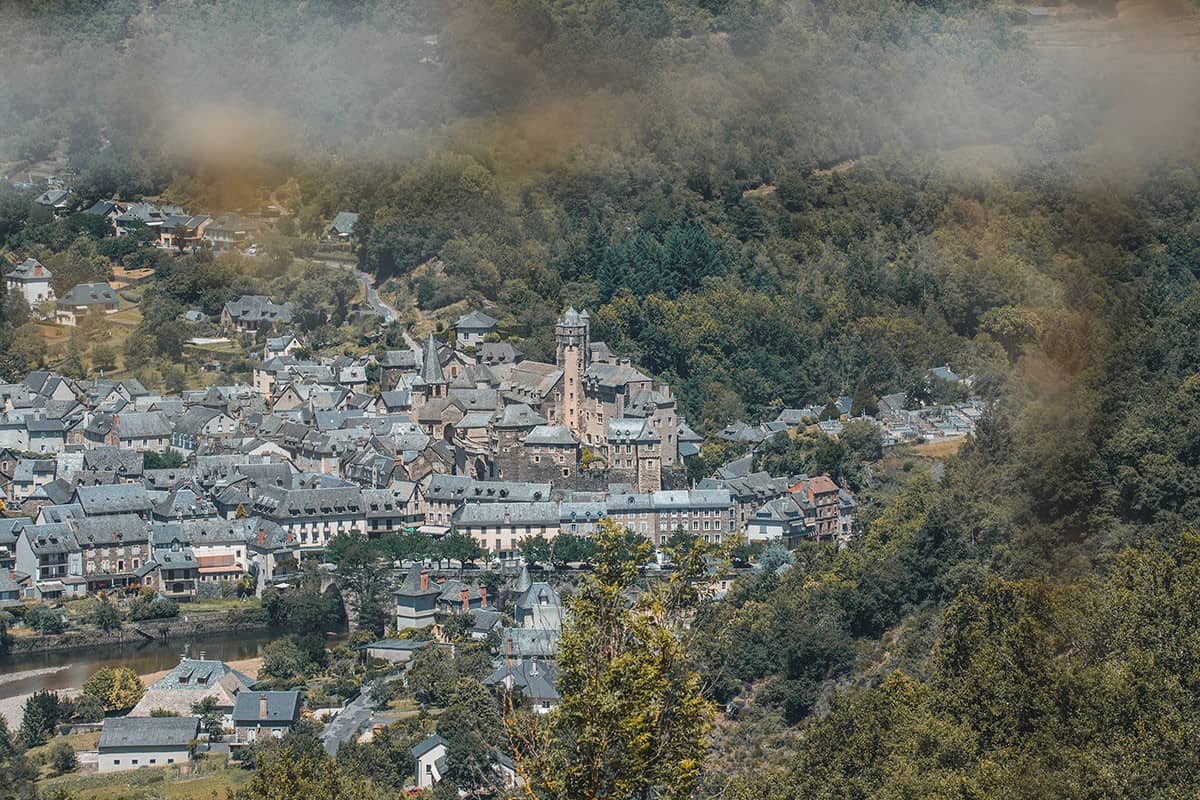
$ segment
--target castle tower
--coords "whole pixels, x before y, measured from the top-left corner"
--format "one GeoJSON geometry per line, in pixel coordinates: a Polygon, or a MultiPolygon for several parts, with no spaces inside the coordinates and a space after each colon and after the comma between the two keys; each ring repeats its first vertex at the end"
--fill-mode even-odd
{"type": "Polygon", "coordinates": [[[581,314],[572,307],[567,310],[555,326],[556,344],[556,366],[563,371],[562,407],[561,422],[581,437],[585,426],[584,413],[584,393],[583,378],[588,366],[590,345],[589,317],[586,310],[581,314]]]}

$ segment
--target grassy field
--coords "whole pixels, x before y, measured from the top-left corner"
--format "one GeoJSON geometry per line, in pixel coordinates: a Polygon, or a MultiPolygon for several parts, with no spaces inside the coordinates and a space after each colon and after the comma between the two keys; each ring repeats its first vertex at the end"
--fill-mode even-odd
{"type": "Polygon", "coordinates": [[[958,451],[966,441],[966,437],[962,437],[945,441],[926,443],[913,446],[912,451],[922,456],[938,460],[943,460],[957,453],[958,451]]]}
{"type": "Polygon", "coordinates": [[[49,754],[51,748],[61,742],[68,743],[75,751],[82,751],[95,750],[99,743],[100,731],[89,732],[56,737],[46,744],[27,750],[25,755],[31,759],[36,760],[49,754]]]}
{"type": "Polygon", "coordinates": [[[39,782],[39,793],[48,793],[52,788],[63,787],[79,800],[182,800],[208,800],[213,797],[223,798],[249,781],[250,773],[236,766],[228,765],[224,755],[181,767],[146,768],[134,771],[83,776],[70,775],[39,782]]]}

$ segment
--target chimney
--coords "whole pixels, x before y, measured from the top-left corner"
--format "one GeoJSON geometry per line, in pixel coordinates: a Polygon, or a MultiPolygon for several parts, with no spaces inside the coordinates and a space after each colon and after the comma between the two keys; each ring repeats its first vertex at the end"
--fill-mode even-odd
{"type": "Polygon", "coordinates": [[[429,589],[429,576],[427,570],[422,569],[420,573],[420,587],[421,591],[425,591],[429,589]]]}
{"type": "Polygon", "coordinates": [[[259,700],[259,718],[264,720],[267,716],[268,699],[266,694],[261,694],[259,700]]]}
{"type": "Polygon", "coordinates": [[[462,612],[465,614],[469,613],[470,609],[469,590],[465,587],[460,590],[461,592],[462,612]]]}
{"type": "Polygon", "coordinates": [[[486,586],[481,585],[479,588],[479,592],[481,600],[481,608],[486,607],[487,605],[487,591],[486,586]]]}
{"type": "Polygon", "coordinates": [[[257,532],[257,541],[260,546],[265,543],[265,529],[261,528],[257,532]]]}

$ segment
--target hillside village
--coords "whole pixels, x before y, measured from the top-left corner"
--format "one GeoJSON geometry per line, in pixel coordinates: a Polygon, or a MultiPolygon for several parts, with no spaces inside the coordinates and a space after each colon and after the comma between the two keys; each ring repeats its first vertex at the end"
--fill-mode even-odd
{"type": "MultiPolygon", "coordinates": [[[[169,393],[152,391],[136,378],[75,377],[40,369],[0,388],[0,606],[14,612],[17,637],[79,626],[78,603],[114,604],[136,629],[235,597],[270,605],[304,587],[339,592],[352,629],[359,625],[359,599],[329,553],[357,537],[386,544],[397,556],[386,579],[387,608],[356,634],[351,684],[336,689],[308,679],[253,678],[219,661],[185,657],[135,703],[104,718],[93,759],[98,773],[192,763],[198,755],[252,748],[258,737],[283,738],[295,726],[310,725],[329,754],[395,721],[392,683],[431,654],[469,646],[483,658],[482,685],[543,715],[558,704],[556,657],[573,570],[587,569],[598,527],[611,522],[652,546],[646,578],[669,574],[672,549],[688,539],[728,548],[742,569],[762,568],[764,548],[776,548],[770,563],[805,542],[843,547],[855,536],[856,494],[844,477],[762,469],[763,456],[799,441],[837,441],[850,426],[880,448],[964,440],[985,409],[965,379],[946,366],[929,368],[918,396],[838,397],[752,423],[733,419],[706,440],[684,418],[671,387],[593,337],[590,312],[568,307],[554,323],[554,361],[529,360],[486,309],[467,310],[418,342],[402,329],[403,350],[377,346],[357,356],[313,346],[289,297],[248,294],[227,300],[212,319],[188,309],[179,323],[205,326],[254,348],[249,380],[169,393]],[[316,701],[329,690],[342,704],[331,709],[316,701]],[[563,573],[552,580],[531,577],[531,568],[563,573]],[[206,716],[193,713],[211,696],[206,716]]],[[[75,212],[105,220],[105,234],[180,254],[224,249],[254,257],[260,227],[233,214],[213,218],[147,202],[102,201],[79,213],[58,188],[36,199],[59,216],[75,212]]],[[[113,284],[88,282],[56,297],[49,268],[31,256],[13,261],[5,287],[47,323],[70,328],[119,312],[124,302],[113,284]]],[[[432,789],[446,777],[448,740],[420,727],[405,740],[415,789],[432,789]]],[[[512,787],[520,780],[504,748],[488,747],[482,753],[492,779],[512,787]]],[[[355,215],[343,211],[325,229],[332,246],[353,241],[355,215]]],[[[714,561],[711,588],[720,597],[738,574],[714,561]]],[[[380,332],[394,326],[387,306],[367,292],[380,332]]]]}

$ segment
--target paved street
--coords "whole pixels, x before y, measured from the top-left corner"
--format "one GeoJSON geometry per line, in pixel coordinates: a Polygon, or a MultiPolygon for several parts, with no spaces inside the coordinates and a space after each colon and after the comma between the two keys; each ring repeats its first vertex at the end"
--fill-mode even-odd
{"type": "MultiPolygon", "coordinates": [[[[327,260],[322,263],[335,267],[353,271],[363,284],[368,304],[389,323],[399,323],[400,317],[396,309],[383,301],[380,297],[374,285],[374,277],[343,262],[327,260]]],[[[401,333],[407,346],[416,353],[419,363],[422,353],[422,347],[417,341],[413,339],[406,328],[401,327],[401,333]]]]}
{"type": "Polygon", "coordinates": [[[364,688],[362,693],[337,715],[321,734],[322,745],[329,756],[335,755],[341,744],[354,738],[365,729],[376,706],[370,695],[370,688],[364,688]]]}

